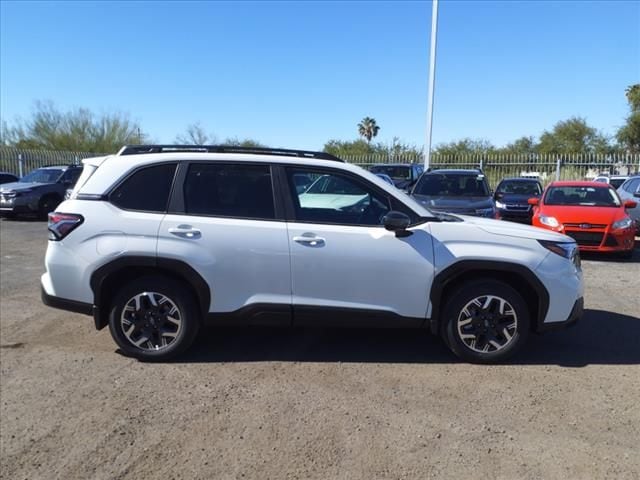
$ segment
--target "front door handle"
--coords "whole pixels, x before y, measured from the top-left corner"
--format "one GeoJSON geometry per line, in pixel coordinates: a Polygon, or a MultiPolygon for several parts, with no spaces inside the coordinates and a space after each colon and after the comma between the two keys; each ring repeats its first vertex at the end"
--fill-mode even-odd
{"type": "Polygon", "coordinates": [[[301,236],[297,236],[293,237],[293,241],[303,245],[315,247],[322,246],[325,244],[325,239],[321,237],[317,236],[313,234],[304,234],[301,236]]]}
{"type": "Polygon", "coordinates": [[[201,237],[201,231],[192,227],[191,225],[179,225],[175,228],[169,228],[168,231],[172,234],[181,238],[192,239],[196,239],[201,237]]]}

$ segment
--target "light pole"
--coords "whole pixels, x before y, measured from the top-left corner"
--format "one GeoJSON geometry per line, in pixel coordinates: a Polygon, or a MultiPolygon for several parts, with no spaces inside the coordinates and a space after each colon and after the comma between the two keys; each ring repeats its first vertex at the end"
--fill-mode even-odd
{"type": "Polygon", "coordinates": [[[429,74],[428,94],[427,115],[427,121],[426,142],[424,156],[425,170],[429,169],[430,163],[432,137],[433,109],[435,75],[436,53],[437,32],[438,0],[432,0],[432,19],[431,32],[430,51],[429,74]]]}

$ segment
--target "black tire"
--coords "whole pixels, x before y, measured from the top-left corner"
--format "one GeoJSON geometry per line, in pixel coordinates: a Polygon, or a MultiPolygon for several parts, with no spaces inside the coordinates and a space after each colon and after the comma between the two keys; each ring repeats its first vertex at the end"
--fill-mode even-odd
{"type": "Polygon", "coordinates": [[[120,289],[112,300],[109,316],[109,329],[112,337],[125,355],[148,361],[165,361],[180,355],[191,346],[199,330],[200,321],[196,298],[183,284],[170,278],[158,275],[142,277],[131,282],[120,289]],[[131,305],[135,305],[135,296],[140,298],[141,309],[132,312],[131,305]],[[169,300],[156,307],[152,306],[151,296],[156,303],[162,302],[162,296],[169,300]],[[141,341],[146,335],[150,338],[140,346],[136,346],[134,340],[141,341]],[[173,307],[177,307],[177,314],[167,310],[173,307]],[[133,333],[127,336],[128,330],[133,326],[133,333]],[[175,326],[175,320],[180,320],[180,326],[175,326]],[[149,319],[144,315],[149,310],[149,319]],[[166,346],[161,345],[161,341],[167,342],[166,346]],[[129,310],[125,311],[128,303],[130,305],[129,310]],[[128,321],[127,333],[124,331],[128,321]],[[164,335],[175,335],[170,337],[164,335]]]}
{"type": "Polygon", "coordinates": [[[526,343],[530,328],[530,314],[525,301],[517,291],[502,282],[491,280],[478,280],[463,284],[450,296],[443,311],[442,324],[442,335],[446,344],[457,356],[466,361],[474,363],[500,363],[514,354],[526,343]],[[486,312],[481,308],[492,297],[496,297],[489,302],[486,312]],[[481,306],[470,304],[474,299],[479,302],[481,306]],[[489,351],[477,351],[481,346],[489,351]],[[502,308],[500,298],[506,302],[502,308]],[[467,324],[460,327],[459,322],[467,324]],[[460,335],[466,335],[465,340],[460,335]],[[501,307],[503,312],[499,312],[501,307]]]}
{"type": "Polygon", "coordinates": [[[57,206],[61,203],[60,197],[56,195],[45,195],[40,199],[38,207],[38,217],[44,220],[48,219],[48,214],[54,211],[57,206]]]}

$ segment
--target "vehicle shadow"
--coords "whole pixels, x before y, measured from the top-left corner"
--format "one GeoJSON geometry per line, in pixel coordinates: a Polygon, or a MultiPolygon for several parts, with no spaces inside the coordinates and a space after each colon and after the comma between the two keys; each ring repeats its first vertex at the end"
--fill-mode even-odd
{"type": "MultiPolygon", "coordinates": [[[[458,361],[439,339],[424,330],[354,329],[268,329],[255,327],[251,328],[208,328],[201,332],[199,338],[189,352],[176,361],[183,363],[277,361],[293,362],[406,363],[452,363],[458,361]]],[[[601,310],[586,310],[584,316],[577,325],[566,330],[531,336],[528,343],[518,355],[506,363],[526,365],[557,365],[569,367],[580,367],[593,364],[640,364],[640,318],[601,310]]]]}

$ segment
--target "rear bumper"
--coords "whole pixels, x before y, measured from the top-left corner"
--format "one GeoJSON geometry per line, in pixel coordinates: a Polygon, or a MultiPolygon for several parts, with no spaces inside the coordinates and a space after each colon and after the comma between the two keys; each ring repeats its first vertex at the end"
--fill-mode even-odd
{"type": "Polygon", "coordinates": [[[567,319],[563,321],[557,322],[545,323],[541,323],[537,331],[540,333],[549,331],[553,331],[563,329],[575,325],[582,316],[584,311],[584,298],[580,296],[576,301],[567,319]]]}
{"type": "Polygon", "coordinates": [[[80,302],[50,295],[46,293],[44,286],[41,285],[41,298],[44,304],[50,307],[86,315],[93,315],[93,305],[88,303],[80,302]]]}

